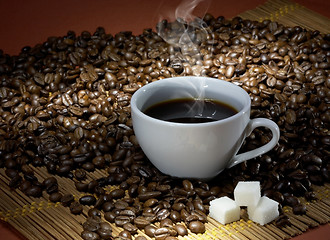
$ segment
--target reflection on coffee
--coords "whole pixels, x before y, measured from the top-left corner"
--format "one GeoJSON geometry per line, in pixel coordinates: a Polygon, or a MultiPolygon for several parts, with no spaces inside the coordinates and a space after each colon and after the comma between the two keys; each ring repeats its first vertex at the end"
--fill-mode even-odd
{"type": "Polygon", "coordinates": [[[235,108],[225,103],[216,100],[206,99],[196,99],[186,98],[184,99],[174,99],[158,103],[147,108],[144,112],[147,115],[158,119],[172,122],[183,123],[202,123],[215,121],[224,119],[234,115],[238,112],[235,108]]]}

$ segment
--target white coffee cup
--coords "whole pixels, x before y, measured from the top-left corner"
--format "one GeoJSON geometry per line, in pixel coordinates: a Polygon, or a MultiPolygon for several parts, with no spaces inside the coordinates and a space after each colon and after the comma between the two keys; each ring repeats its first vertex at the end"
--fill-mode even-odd
{"type": "Polygon", "coordinates": [[[142,149],[150,161],[163,173],[176,177],[184,178],[207,179],[213,178],[226,168],[232,167],[244,161],[254,158],[267,152],[273,148],[279,140],[280,132],[277,124],[270,120],[265,118],[250,119],[251,100],[246,91],[232,83],[217,79],[202,77],[185,76],[183,77],[176,77],[159,80],[148,84],[142,87],[134,93],[131,99],[131,111],[134,131],[138,141],[142,149]],[[173,99],[183,99],[181,98],[209,99],[223,102],[235,108],[239,112],[234,115],[224,119],[211,122],[201,123],[180,123],[165,121],[148,116],[143,112],[149,107],[158,103],[173,99]],[[272,138],[268,143],[256,149],[243,153],[237,154],[245,138],[257,127],[265,127],[271,130],[272,134],[272,138]]]}

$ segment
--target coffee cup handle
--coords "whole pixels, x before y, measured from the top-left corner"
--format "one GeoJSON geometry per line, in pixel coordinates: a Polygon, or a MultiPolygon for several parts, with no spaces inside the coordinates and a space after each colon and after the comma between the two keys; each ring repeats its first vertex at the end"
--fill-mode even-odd
{"type": "Polygon", "coordinates": [[[272,134],[272,139],[266,144],[262,146],[247,152],[241,153],[234,156],[230,161],[227,166],[227,168],[230,168],[240,163],[250,159],[254,158],[267,152],[273,148],[278,142],[280,135],[280,133],[278,125],[274,122],[268,119],[264,118],[257,118],[250,120],[246,128],[246,136],[249,136],[255,128],[260,127],[265,127],[271,130],[272,134]]]}

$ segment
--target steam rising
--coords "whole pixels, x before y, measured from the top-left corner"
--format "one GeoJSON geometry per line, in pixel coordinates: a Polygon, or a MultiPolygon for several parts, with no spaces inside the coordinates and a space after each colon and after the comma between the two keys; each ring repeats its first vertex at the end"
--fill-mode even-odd
{"type": "Polygon", "coordinates": [[[189,22],[193,20],[193,16],[192,13],[195,8],[199,3],[203,1],[204,0],[196,0],[192,1],[188,0],[185,0],[178,6],[175,12],[175,16],[176,18],[180,18],[184,19],[189,22]]]}
{"type": "Polygon", "coordinates": [[[200,18],[196,17],[192,14],[197,5],[204,0],[185,0],[175,9],[174,13],[169,13],[168,16],[160,16],[161,20],[157,26],[158,35],[162,37],[167,43],[174,47],[177,51],[182,53],[182,55],[189,56],[191,57],[196,55],[200,55],[200,51],[199,46],[208,36],[211,31],[208,28],[205,22],[200,18]]]}
{"type": "MultiPolygon", "coordinates": [[[[187,65],[189,65],[193,71],[192,75],[199,76],[206,75],[205,73],[203,64],[201,64],[201,60],[203,60],[203,55],[201,52],[201,43],[210,38],[211,32],[204,20],[193,15],[193,12],[197,5],[205,0],[183,0],[179,6],[174,11],[167,14],[167,16],[160,16],[160,21],[157,26],[157,31],[159,36],[168,43],[173,51],[171,53],[171,66],[179,73],[184,70],[187,65]]],[[[201,100],[205,98],[204,81],[200,80],[200,86],[194,87],[195,91],[193,98],[201,100]]],[[[194,111],[197,116],[202,116],[203,108],[204,108],[203,104],[198,104],[189,110],[194,111]]],[[[191,75],[184,72],[183,75],[191,75]]]]}

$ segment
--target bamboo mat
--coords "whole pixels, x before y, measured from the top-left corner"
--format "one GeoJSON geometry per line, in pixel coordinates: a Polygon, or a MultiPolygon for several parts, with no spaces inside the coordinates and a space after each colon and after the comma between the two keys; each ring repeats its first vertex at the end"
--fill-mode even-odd
{"type": "MultiPolygon", "coordinates": [[[[11,191],[8,187],[9,178],[5,174],[3,168],[0,171],[0,184],[1,188],[0,193],[1,198],[0,205],[0,219],[7,222],[14,227],[27,238],[31,240],[58,239],[81,239],[82,225],[87,217],[88,207],[84,208],[83,214],[79,215],[74,215],[70,213],[69,208],[63,206],[59,203],[53,203],[48,201],[46,192],[42,198],[34,198],[28,197],[19,190],[11,191]]],[[[299,199],[306,204],[307,210],[306,215],[293,215],[291,207],[284,207],[283,211],[290,217],[292,225],[281,228],[276,227],[274,223],[261,226],[248,219],[246,211],[242,210],[240,220],[227,225],[223,225],[215,221],[209,217],[206,226],[206,232],[203,234],[190,234],[184,237],[179,237],[179,239],[193,240],[204,239],[215,240],[219,239],[232,240],[244,240],[265,239],[270,240],[289,239],[294,236],[301,234],[310,228],[330,222],[330,201],[329,197],[330,183],[323,186],[313,186],[317,199],[312,202],[306,202],[303,198],[299,199]]],[[[82,196],[75,188],[73,181],[66,178],[56,176],[59,186],[65,186],[65,189],[59,189],[63,193],[72,193],[77,199],[82,196]]],[[[50,176],[45,168],[33,168],[39,181],[41,181],[50,176]]],[[[106,170],[97,170],[89,175],[89,180],[99,178],[106,175],[106,170]]],[[[122,229],[113,225],[113,231],[116,236],[122,229]]],[[[139,235],[145,235],[140,230],[139,235]]]]}
{"type": "MultiPolygon", "coordinates": [[[[4,173],[4,169],[0,169],[0,219],[7,222],[28,239],[32,240],[55,239],[73,239],[77,240],[82,239],[80,235],[82,231],[82,224],[86,219],[88,208],[85,207],[83,214],[78,216],[71,214],[68,208],[64,207],[59,203],[50,203],[46,194],[40,198],[36,198],[28,197],[19,190],[11,191],[8,186],[8,179],[4,173]]],[[[206,232],[203,234],[190,234],[184,237],[179,237],[179,239],[215,239],[235,240],[264,239],[289,239],[294,236],[301,234],[310,228],[330,222],[330,201],[329,196],[330,184],[322,186],[314,186],[317,200],[306,203],[307,209],[306,215],[294,215],[290,207],[286,207],[282,210],[291,218],[292,225],[279,229],[273,223],[262,226],[258,225],[247,219],[246,210],[242,210],[240,221],[225,225],[220,224],[209,217],[206,226],[206,232]]],[[[271,0],[255,9],[243,13],[238,16],[243,18],[260,21],[267,19],[289,26],[294,26],[299,25],[304,28],[318,30],[325,33],[330,33],[330,23],[329,19],[314,12],[300,5],[284,0],[271,0]]],[[[59,185],[66,188],[59,190],[63,193],[73,193],[76,198],[80,198],[80,194],[75,188],[73,181],[65,178],[57,177],[59,185]]],[[[38,168],[34,170],[40,182],[50,176],[47,172],[45,168],[38,168]]],[[[88,177],[95,179],[105,175],[105,171],[97,170],[88,177]]],[[[123,229],[113,226],[113,231],[116,236],[123,229]]],[[[139,231],[140,236],[145,234],[139,231]]]]}
{"type": "Polygon", "coordinates": [[[272,21],[275,21],[286,26],[300,26],[306,29],[311,30],[318,30],[324,33],[330,33],[330,19],[313,11],[308,9],[303,6],[293,2],[286,0],[271,0],[266,2],[262,5],[252,10],[247,11],[243,13],[239,14],[240,17],[253,20],[262,21],[268,19],[272,21]]]}

